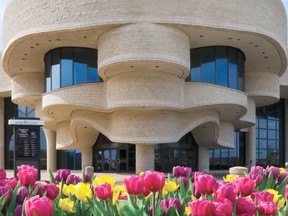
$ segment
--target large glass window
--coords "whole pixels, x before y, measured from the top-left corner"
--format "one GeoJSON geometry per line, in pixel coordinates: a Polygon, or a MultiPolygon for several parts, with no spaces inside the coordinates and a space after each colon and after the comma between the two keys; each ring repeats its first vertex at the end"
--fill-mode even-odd
{"type": "Polygon", "coordinates": [[[245,165],[245,133],[241,132],[234,132],[234,142],[235,148],[231,149],[216,149],[210,150],[210,154],[209,159],[210,163],[210,170],[226,170],[233,166],[241,166],[245,165]]]}
{"type": "Polygon", "coordinates": [[[207,47],[192,49],[191,52],[191,67],[190,76],[185,81],[201,82],[215,84],[235,89],[242,90],[244,89],[244,82],[243,78],[245,61],[245,57],[243,53],[238,49],[230,47],[218,46],[211,47],[207,47]]]}
{"type": "Polygon", "coordinates": [[[283,121],[284,115],[284,101],[280,99],[280,102],[269,106],[262,107],[256,108],[256,164],[264,167],[268,165],[280,166],[284,166],[284,144],[283,140],[284,132],[284,125],[283,121]]]}
{"type": "Polygon", "coordinates": [[[64,87],[91,82],[100,82],[103,80],[98,76],[97,61],[97,50],[95,49],[84,48],[68,47],[64,47],[51,50],[47,53],[44,58],[45,64],[45,73],[46,77],[45,81],[46,87],[46,92],[64,87]]]}
{"type": "Polygon", "coordinates": [[[81,166],[82,157],[81,152],[79,149],[74,149],[72,150],[57,150],[57,169],[65,169],[76,170],[80,170],[82,169],[81,166]]]}

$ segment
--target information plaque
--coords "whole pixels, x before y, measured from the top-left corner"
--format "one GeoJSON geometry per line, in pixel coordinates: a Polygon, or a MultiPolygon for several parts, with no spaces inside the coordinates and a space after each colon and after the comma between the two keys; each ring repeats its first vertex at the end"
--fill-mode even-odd
{"type": "Polygon", "coordinates": [[[9,120],[9,124],[14,126],[14,142],[15,140],[14,147],[14,176],[17,177],[17,166],[20,166],[24,164],[27,165],[31,165],[35,167],[38,171],[37,181],[38,180],[40,180],[41,176],[40,177],[41,172],[40,155],[41,151],[40,150],[40,126],[39,124],[33,125],[31,125],[33,121],[28,121],[26,120],[24,121],[29,123],[28,125],[21,123],[21,119],[17,120],[16,124],[12,124],[9,120]]]}

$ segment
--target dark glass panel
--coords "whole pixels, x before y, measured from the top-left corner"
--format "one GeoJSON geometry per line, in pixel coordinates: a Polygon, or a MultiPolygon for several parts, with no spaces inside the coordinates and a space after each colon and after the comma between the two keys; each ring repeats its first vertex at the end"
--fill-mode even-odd
{"type": "Polygon", "coordinates": [[[44,60],[45,62],[45,74],[46,88],[46,92],[52,91],[51,90],[51,64],[52,64],[51,60],[52,56],[51,58],[51,53],[47,53],[45,56],[44,60]]]}
{"type": "Polygon", "coordinates": [[[242,91],[244,90],[244,70],[245,72],[244,65],[244,57],[243,53],[239,52],[237,53],[238,55],[237,54],[238,58],[238,89],[242,91]]]}
{"type": "Polygon", "coordinates": [[[61,62],[61,87],[64,87],[73,85],[73,61],[68,59],[62,59],[61,62]]]}
{"type": "Polygon", "coordinates": [[[237,58],[237,54],[235,49],[229,48],[228,47],[228,51],[229,67],[229,86],[230,88],[237,89],[238,87],[238,73],[237,58]]]}
{"type": "Polygon", "coordinates": [[[214,53],[214,49],[209,47],[210,48],[203,48],[201,51],[201,57],[202,55],[201,61],[202,65],[201,69],[202,73],[202,82],[211,83],[215,83],[215,68],[214,53]]]}
{"type": "Polygon", "coordinates": [[[200,71],[201,61],[201,49],[194,49],[196,50],[191,50],[191,72],[190,70],[191,76],[191,81],[200,81],[201,79],[200,71]]]}
{"type": "Polygon", "coordinates": [[[225,47],[216,47],[215,55],[216,63],[216,79],[217,77],[216,83],[219,85],[228,87],[228,67],[227,52],[227,48],[225,47]]]}

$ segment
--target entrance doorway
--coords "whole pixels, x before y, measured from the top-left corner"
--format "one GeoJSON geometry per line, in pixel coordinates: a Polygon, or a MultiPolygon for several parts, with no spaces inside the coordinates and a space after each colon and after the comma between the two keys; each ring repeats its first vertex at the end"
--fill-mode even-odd
{"type": "Polygon", "coordinates": [[[135,172],[135,145],[130,144],[118,143],[111,142],[109,139],[102,134],[100,134],[97,141],[93,147],[93,158],[94,162],[93,163],[95,168],[95,172],[135,172]]]}
{"type": "Polygon", "coordinates": [[[127,153],[127,149],[120,149],[113,148],[109,149],[98,150],[97,163],[97,167],[98,171],[107,172],[112,172],[127,171],[128,162],[127,158],[128,154],[127,153]]]}

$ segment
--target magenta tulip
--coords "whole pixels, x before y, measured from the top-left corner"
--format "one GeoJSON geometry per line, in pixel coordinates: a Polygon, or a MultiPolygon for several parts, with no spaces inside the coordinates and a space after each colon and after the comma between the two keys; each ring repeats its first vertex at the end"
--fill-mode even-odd
{"type": "Polygon", "coordinates": [[[17,193],[17,197],[16,198],[17,202],[22,204],[27,196],[28,196],[29,192],[27,188],[28,187],[22,186],[18,189],[17,193]]]}
{"type": "Polygon", "coordinates": [[[40,199],[39,195],[32,197],[26,201],[24,205],[26,216],[36,216],[34,215],[41,216],[51,216],[53,212],[53,205],[52,201],[49,198],[45,197],[41,197],[40,199]]]}
{"type": "Polygon", "coordinates": [[[108,200],[112,197],[113,193],[112,192],[111,185],[107,183],[104,183],[104,184],[96,186],[94,189],[94,193],[98,199],[99,198],[101,200],[108,200]]]}
{"type": "Polygon", "coordinates": [[[233,203],[235,202],[237,194],[236,195],[236,190],[233,184],[231,183],[222,183],[218,185],[218,189],[215,192],[215,194],[216,198],[220,199],[221,198],[225,198],[229,200],[233,203]]]}
{"type": "Polygon", "coordinates": [[[124,178],[124,181],[128,194],[135,195],[139,195],[143,193],[144,189],[144,185],[143,176],[131,175],[133,176],[127,177],[129,178],[124,178]]]}
{"type": "Polygon", "coordinates": [[[0,197],[5,196],[6,196],[6,200],[5,202],[7,205],[10,201],[13,195],[13,193],[12,189],[8,186],[0,186],[0,197]]]}
{"type": "Polygon", "coordinates": [[[263,175],[264,170],[262,166],[252,166],[250,172],[250,174],[255,175],[253,174],[263,175]]]}
{"type": "Polygon", "coordinates": [[[59,182],[63,180],[65,182],[67,178],[71,173],[72,172],[68,169],[59,169],[56,174],[55,177],[55,181],[59,182]]]}
{"type": "Polygon", "coordinates": [[[157,192],[161,191],[165,184],[165,177],[164,173],[159,172],[155,171],[146,171],[143,178],[145,188],[154,193],[157,192]]]}
{"type": "Polygon", "coordinates": [[[161,204],[160,202],[161,207],[165,214],[168,212],[169,208],[172,208],[170,207],[175,206],[179,214],[180,214],[180,213],[182,209],[180,200],[176,198],[171,198],[167,199],[161,200],[161,204]]]}
{"type": "Polygon", "coordinates": [[[271,172],[274,180],[275,180],[279,177],[280,173],[280,168],[272,166],[269,167],[268,165],[267,167],[264,171],[264,175],[266,176],[270,176],[269,175],[271,172]]]}
{"type": "Polygon", "coordinates": [[[13,215],[14,216],[22,216],[22,205],[18,205],[15,209],[13,215]]]}
{"type": "Polygon", "coordinates": [[[274,195],[266,191],[256,191],[251,194],[251,198],[257,203],[271,201],[273,201],[274,195]]]}
{"type": "Polygon", "coordinates": [[[73,174],[71,174],[67,177],[66,182],[67,185],[73,184],[76,184],[82,181],[80,177],[73,174]]]}
{"type": "Polygon", "coordinates": [[[272,201],[263,201],[258,204],[257,209],[260,214],[260,215],[264,216],[268,216],[273,215],[276,213],[278,208],[276,204],[272,201]]]}
{"type": "Polygon", "coordinates": [[[288,184],[286,184],[285,189],[285,197],[287,201],[288,199],[288,184]]]}
{"type": "Polygon", "coordinates": [[[16,178],[8,178],[0,180],[0,186],[8,186],[12,188],[13,189],[17,186],[18,182],[16,178]]]}
{"type": "Polygon", "coordinates": [[[252,199],[250,198],[245,198],[241,197],[236,200],[236,214],[240,216],[240,215],[247,216],[252,216],[254,215],[256,211],[256,207],[252,199]]]}
{"type": "Polygon", "coordinates": [[[42,195],[46,194],[46,198],[47,197],[52,200],[53,200],[58,196],[59,192],[59,187],[55,186],[57,185],[51,184],[48,184],[44,185],[40,185],[38,190],[38,194],[41,196],[44,196],[42,195]]]}
{"type": "Polygon", "coordinates": [[[213,216],[231,216],[233,211],[232,205],[231,201],[225,198],[220,198],[222,199],[215,199],[213,202],[214,207],[215,205],[215,210],[213,216]]]}
{"type": "Polygon", "coordinates": [[[0,180],[7,178],[6,177],[6,173],[5,169],[0,168],[0,180]]]}
{"type": "Polygon", "coordinates": [[[217,188],[217,180],[214,176],[206,174],[201,174],[196,176],[195,177],[194,182],[196,191],[202,195],[211,195],[213,192],[213,190],[216,186],[217,188]]]}
{"type": "Polygon", "coordinates": [[[196,200],[191,202],[190,201],[189,205],[191,212],[191,216],[199,216],[214,215],[215,211],[215,206],[212,201],[206,200],[196,200]]]}
{"type": "Polygon", "coordinates": [[[174,166],[172,172],[172,174],[173,176],[178,178],[179,177],[191,177],[192,171],[193,170],[189,167],[179,166],[174,166]]]}
{"type": "Polygon", "coordinates": [[[241,177],[234,180],[233,183],[235,185],[236,191],[237,194],[243,197],[250,196],[253,191],[255,184],[255,182],[251,179],[248,177],[241,177]]]}
{"type": "Polygon", "coordinates": [[[250,173],[249,178],[255,182],[255,186],[258,186],[262,183],[263,179],[263,175],[257,174],[251,174],[250,173]]]}
{"type": "Polygon", "coordinates": [[[21,170],[23,171],[19,171],[17,175],[21,184],[21,185],[26,186],[32,185],[36,182],[37,174],[35,175],[36,174],[32,171],[26,170],[21,170]]]}
{"type": "Polygon", "coordinates": [[[34,166],[26,165],[20,165],[22,166],[18,166],[17,169],[18,172],[22,171],[26,171],[33,172],[36,177],[38,172],[38,171],[34,166]]]}

